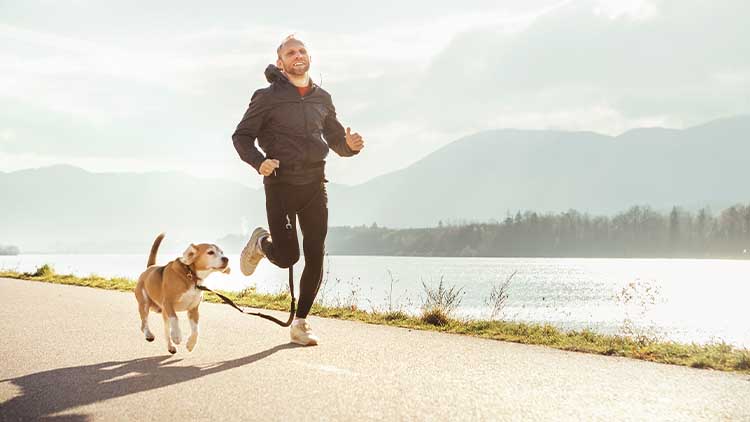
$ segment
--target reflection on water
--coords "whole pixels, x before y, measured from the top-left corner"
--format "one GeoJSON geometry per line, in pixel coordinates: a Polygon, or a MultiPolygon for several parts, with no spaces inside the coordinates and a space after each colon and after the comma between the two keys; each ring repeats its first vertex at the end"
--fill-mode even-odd
{"type": "MultiPolygon", "coordinates": [[[[488,318],[491,312],[485,303],[493,285],[506,279],[512,272],[517,271],[508,291],[509,296],[504,313],[506,319],[551,323],[566,329],[588,328],[605,333],[621,333],[626,320],[634,331],[660,334],[666,338],[684,342],[703,342],[719,340],[750,347],[750,319],[747,314],[747,302],[750,297],[750,261],[649,259],[560,259],[538,258],[433,258],[411,257],[332,256],[326,259],[326,284],[318,299],[328,303],[356,303],[361,309],[388,308],[391,283],[389,271],[393,274],[392,305],[416,313],[423,298],[421,281],[436,286],[442,276],[448,286],[456,285],[464,288],[465,293],[459,311],[461,317],[488,318]],[[630,289],[635,298],[623,300],[623,289],[630,289]]],[[[44,263],[51,263],[57,272],[81,275],[123,276],[135,279],[145,267],[146,253],[139,255],[25,255],[0,257],[0,267],[29,272],[44,263]]],[[[213,274],[205,283],[210,287],[231,291],[255,285],[260,292],[275,292],[287,287],[287,273],[264,260],[251,278],[244,277],[239,271],[238,256],[230,256],[233,273],[229,275],[213,274]]],[[[162,264],[180,255],[176,253],[161,253],[158,262],[162,264]]],[[[301,275],[303,260],[295,266],[296,280],[301,275]]]]}

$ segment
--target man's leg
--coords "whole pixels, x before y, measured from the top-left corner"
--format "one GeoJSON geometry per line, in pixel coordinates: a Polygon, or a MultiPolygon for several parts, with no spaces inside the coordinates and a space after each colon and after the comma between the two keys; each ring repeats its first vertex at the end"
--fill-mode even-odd
{"type": "Polygon", "coordinates": [[[294,207],[296,202],[290,185],[265,185],[267,219],[269,225],[270,239],[266,238],[262,240],[261,247],[267,258],[278,267],[288,268],[298,261],[300,256],[299,246],[296,229],[296,215],[293,208],[289,211],[290,207],[294,207]],[[291,230],[287,229],[287,211],[292,225],[291,230]]]}
{"type": "Polygon", "coordinates": [[[311,308],[321,283],[323,267],[324,245],[327,229],[328,212],[327,205],[327,194],[323,183],[305,186],[298,197],[306,199],[301,204],[302,209],[299,210],[300,227],[303,235],[303,245],[305,256],[305,266],[300,281],[298,306],[295,319],[290,330],[291,342],[307,346],[317,345],[319,340],[305,319],[311,308]]]}
{"type": "Polygon", "coordinates": [[[306,199],[307,207],[299,213],[300,226],[303,237],[303,247],[305,259],[305,265],[300,281],[300,290],[298,306],[296,314],[297,318],[304,318],[308,315],[321,284],[323,271],[323,263],[325,250],[324,245],[328,227],[327,193],[324,184],[311,185],[312,198],[311,194],[301,195],[311,199],[306,199]]]}

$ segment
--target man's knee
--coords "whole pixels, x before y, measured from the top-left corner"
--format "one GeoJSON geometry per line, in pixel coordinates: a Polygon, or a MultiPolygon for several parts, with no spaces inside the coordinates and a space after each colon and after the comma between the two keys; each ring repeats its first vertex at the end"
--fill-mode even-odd
{"type": "Polygon", "coordinates": [[[299,250],[295,253],[287,254],[283,254],[276,259],[274,263],[278,266],[282,268],[289,268],[299,261],[300,257],[299,250]]]}
{"type": "Polygon", "coordinates": [[[325,245],[325,240],[326,236],[324,232],[322,235],[305,237],[303,241],[303,247],[305,251],[305,255],[309,255],[313,256],[320,255],[321,257],[324,255],[325,245]]]}

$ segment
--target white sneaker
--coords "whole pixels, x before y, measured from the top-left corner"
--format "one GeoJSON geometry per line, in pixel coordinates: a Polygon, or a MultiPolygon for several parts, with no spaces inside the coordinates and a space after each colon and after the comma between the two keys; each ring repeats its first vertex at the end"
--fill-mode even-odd
{"type": "Polygon", "coordinates": [[[295,320],[291,326],[290,333],[291,342],[305,346],[312,346],[318,344],[319,339],[312,331],[312,329],[309,324],[305,321],[299,322],[295,320]]]}
{"type": "Polygon", "coordinates": [[[247,244],[240,255],[240,268],[242,273],[246,276],[253,274],[259,262],[265,255],[260,246],[260,239],[264,237],[269,236],[269,232],[265,229],[261,227],[257,227],[253,232],[247,244]]]}

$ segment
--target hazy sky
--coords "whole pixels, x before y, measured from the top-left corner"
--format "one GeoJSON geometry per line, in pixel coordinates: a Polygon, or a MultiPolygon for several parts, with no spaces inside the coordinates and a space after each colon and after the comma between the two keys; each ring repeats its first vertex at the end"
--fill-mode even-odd
{"type": "Polygon", "coordinates": [[[207,177],[218,177],[258,186],[260,177],[237,157],[230,138],[254,90],[267,85],[262,70],[275,60],[275,47],[290,32],[305,40],[312,55],[311,76],[332,94],[341,121],[364,135],[367,145],[362,155],[349,160],[329,155],[329,180],[350,185],[408,165],[452,140],[484,129],[515,128],[589,130],[616,135],[632,127],[656,125],[679,128],[730,115],[750,113],[750,3],[744,0],[472,1],[381,1],[369,3],[338,1],[297,2],[206,1],[154,2],[0,0],[0,172],[64,162],[95,171],[139,171],[177,169],[207,177]]]}

